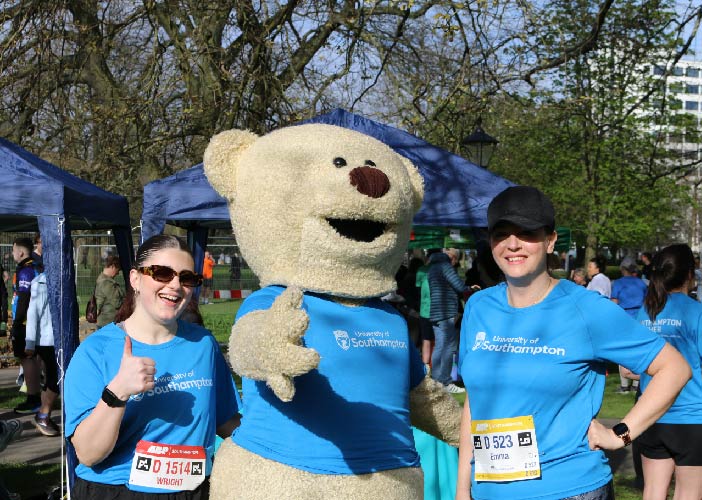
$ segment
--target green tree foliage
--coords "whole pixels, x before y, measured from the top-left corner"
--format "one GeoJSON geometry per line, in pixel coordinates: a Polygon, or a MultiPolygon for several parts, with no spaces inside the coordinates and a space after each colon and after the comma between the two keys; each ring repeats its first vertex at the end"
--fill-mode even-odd
{"type": "Polygon", "coordinates": [[[598,141],[596,149],[586,142],[589,138],[583,132],[582,118],[571,109],[563,107],[563,101],[552,103],[521,102],[517,107],[511,99],[496,106],[495,115],[501,145],[491,169],[516,182],[540,187],[552,198],[557,208],[558,224],[569,226],[577,243],[586,246],[591,231],[596,231],[598,241],[595,246],[650,248],[658,244],[665,243],[681,220],[681,215],[689,200],[686,187],[669,175],[653,180],[646,172],[652,146],[649,137],[633,125],[626,130],[598,141]]]}
{"type": "Polygon", "coordinates": [[[379,62],[403,39],[405,26],[421,21],[437,0],[419,2],[363,0],[264,2],[244,0],[149,0],[135,1],[64,0],[47,2],[31,0],[4,0],[0,2],[0,82],[0,133],[102,187],[130,196],[141,192],[141,184],[199,162],[208,139],[218,131],[231,128],[246,128],[260,133],[309,115],[329,103],[338,81],[359,82],[383,72],[379,62]]]}
{"type": "Polygon", "coordinates": [[[624,0],[613,2],[554,0],[530,6],[529,14],[540,21],[541,30],[526,29],[522,37],[510,40],[503,49],[521,61],[531,60],[530,65],[514,65],[508,74],[496,79],[497,70],[487,75],[480,65],[473,66],[473,84],[455,85],[436,100],[433,119],[416,123],[421,134],[460,152],[460,139],[468,134],[475,117],[482,114],[485,128],[502,142],[490,168],[515,182],[539,186],[557,202],[560,223],[571,226],[589,258],[602,246],[648,246],[670,237],[684,215],[687,201],[686,188],[676,182],[691,172],[696,163],[665,147],[668,135],[683,132],[688,138],[697,133],[695,123],[674,113],[666,84],[666,75],[653,75],[654,63],[670,69],[686,50],[698,26],[693,26],[685,39],[681,34],[686,23],[699,22],[702,9],[693,3],[684,12],[669,3],[656,0],[624,0]],[[520,81],[531,86],[516,85],[520,81]]]}

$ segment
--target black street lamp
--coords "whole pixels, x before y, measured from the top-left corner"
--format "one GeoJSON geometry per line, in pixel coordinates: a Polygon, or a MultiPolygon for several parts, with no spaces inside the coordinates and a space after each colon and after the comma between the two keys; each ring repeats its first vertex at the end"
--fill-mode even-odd
{"type": "Polygon", "coordinates": [[[478,117],[475,128],[473,132],[462,140],[461,144],[467,147],[469,156],[469,160],[486,169],[499,141],[485,132],[482,127],[482,119],[478,117]]]}

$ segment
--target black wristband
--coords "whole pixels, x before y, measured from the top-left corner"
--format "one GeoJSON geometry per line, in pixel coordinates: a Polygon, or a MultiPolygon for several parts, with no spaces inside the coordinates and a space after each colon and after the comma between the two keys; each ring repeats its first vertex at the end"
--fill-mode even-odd
{"type": "Polygon", "coordinates": [[[106,403],[109,407],[116,408],[125,407],[128,402],[120,399],[106,386],[103,391],[101,397],[102,401],[106,403]]]}

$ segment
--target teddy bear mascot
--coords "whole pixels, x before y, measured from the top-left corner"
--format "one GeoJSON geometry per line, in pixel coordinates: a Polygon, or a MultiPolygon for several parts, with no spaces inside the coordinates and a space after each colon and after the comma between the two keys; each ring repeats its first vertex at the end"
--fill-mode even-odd
{"type": "Polygon", "coordinates": [[[443,386],[425,375],[424,365],[411,342],[404,317],[378,298],[395,289],[394,277],[407,246],[413,215],[422,203],[423,181],[414,165],[375,138],[332,125],[308,124],[283,128],[260,137],[247,131],[231,130],[214,136],[204,154],[204,167],[208,180],[228,202],[232,225],[243,256],[264,287],[248,297],[240,307],[230,339],[229,354],[233,369],[243,377],[243,423],[218,451],[212,475],[211,498],[218,500],[410,500],[423,498],[423,476],[413,439],[411,424],[457,447],[461,408],[443,386]]]}

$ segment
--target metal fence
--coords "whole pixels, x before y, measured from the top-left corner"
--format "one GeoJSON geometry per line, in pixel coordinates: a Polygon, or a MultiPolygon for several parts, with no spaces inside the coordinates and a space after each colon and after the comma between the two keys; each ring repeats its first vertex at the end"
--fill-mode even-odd
{"type": "MultiPolygon", "coordinates": [[[[104,258],[117,252],[113,237],[110,232],[102,233],[86,233],[77,231],[72,234],[77,293],[79,304],[84,305],[93,292],[96,280],[103,269],[104,258]]],[[[258,280],[240,256],[239,249],[234,236],[215,236],[208,239],[208,248],[216,262],[213,272],[213,290],[255,290],[259,288],[258,280]]],[[[12,288],[12,275],[16,266],[12,257],[12,243],[16,237],[28,237],[33,240],[36,233],[8,233],[0,233],[0,262],[5,272],[3,277],[10,293],[12,288]]],[[[133,235],[134,250],[138,247],[139,236],[137,231],[133,235]]],[[[115,279],[124,286],[121,272],[115,279]]]]}

